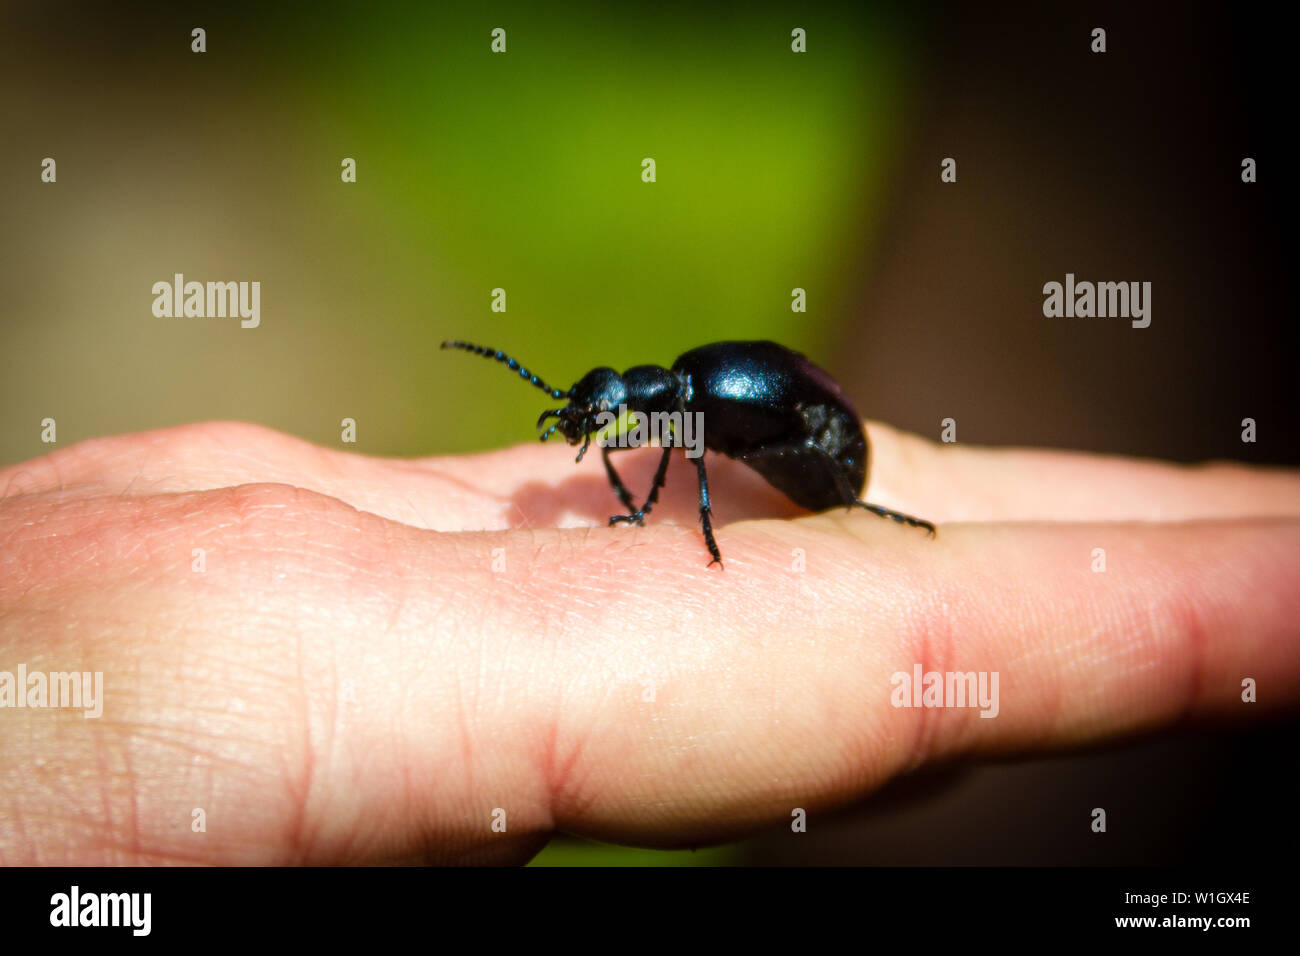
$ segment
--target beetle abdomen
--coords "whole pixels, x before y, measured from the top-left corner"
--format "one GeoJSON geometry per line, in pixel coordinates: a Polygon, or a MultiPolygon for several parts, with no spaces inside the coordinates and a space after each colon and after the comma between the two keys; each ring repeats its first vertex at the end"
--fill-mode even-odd
{"type": "Polygon", "coordinates": [[[674,370],[690,378],[689,408],[702,413],[705,447],[746,463],[797,504],[815,511],[846,504],[864,490],[868,463],[867,445],[859,416],[831,377],[801,354],[771,341],[714,343],[685,353],[674,365],[674,370]]]}

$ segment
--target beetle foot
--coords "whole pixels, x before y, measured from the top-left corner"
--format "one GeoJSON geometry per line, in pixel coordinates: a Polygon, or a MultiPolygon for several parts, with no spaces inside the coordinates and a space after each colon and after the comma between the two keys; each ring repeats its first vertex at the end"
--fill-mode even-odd
{"type": "Polygon", "coordinates": [[[639,526],[644,526],[644,512],[611,516],[608,523],[611,527],[620,523],[633,523],[639,526]]]}

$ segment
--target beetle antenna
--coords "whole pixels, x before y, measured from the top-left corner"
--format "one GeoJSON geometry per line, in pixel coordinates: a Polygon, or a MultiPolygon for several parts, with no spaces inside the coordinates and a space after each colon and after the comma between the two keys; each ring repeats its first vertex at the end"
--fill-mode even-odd
{"type": "Polygon", "coordinates": [[[453,340],[441,342],[441,348],[446,349],[450,348],[462,350],[493,359],[504,364],[513,371],[517,371],[521,377],[536,387],[550,394],[552,398],[559,399],[566,397],[567,393],[559,389],[553,388],[523,366],[516,360],[499,350],[485,347],[462,341],[453,340]]]}

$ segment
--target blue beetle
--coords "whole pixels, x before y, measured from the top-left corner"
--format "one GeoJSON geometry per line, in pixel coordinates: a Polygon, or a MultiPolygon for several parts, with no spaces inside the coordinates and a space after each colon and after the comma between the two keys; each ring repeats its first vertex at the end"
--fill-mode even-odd
{"type": "MultiPolygon", "coordinates": [[[[833,378],[801,354],[772,341],[731,341],[709,344],[684,353],[669,367],[639,365],[620,373],[609,367],[594,368],[566,391],[551,387],[505,352],[461,341],[445,341],[441,348],[459,349],[499,361],[556,400],[567,400],[564,406],[543,412],[537,425],[556,419],[540,437],[544,441],[558,430],[570,445],[582,444],[576,460],[581,462],[604,414],[621,407],[640,414],[700,414],[704,423],[704,447],[747,464],[795,503],[812,511],[856,506],[935,535],[932,523],[863,501],[870,450],[860,418],[833,378]]],[[[665,444],[646,502],[639,509],[610,461],[611,447],[601,444],[607,479],[628,513],[610,517],[610,525],[625,522],[642,524],[664,486],[672,444],[665,444]]],[[[711,525],[711,510],[704,455],[694,458],[699,487],[699,511],[705,542],[715,564],[723,563],[711,525]]]]}

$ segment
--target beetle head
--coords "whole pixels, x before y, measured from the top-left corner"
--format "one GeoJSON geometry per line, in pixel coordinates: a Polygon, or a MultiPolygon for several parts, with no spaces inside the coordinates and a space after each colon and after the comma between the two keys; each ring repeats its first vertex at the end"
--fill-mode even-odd
{"type": "Polygon", "coordinates": [[[600,427],[596,417],[601,413],[616,410],[627,401],[627,390],[620,375],[612,368],[604,367],[592,370],[570,389],[567,395],[569,402],[565,407],[542,412],[537,424],[540,429],[550,417],[557,420],[539,436],[544,441],[558,430],[570,445],[582,444],[576,460],[580,462],[590,443],[590,435],[600,427]]]}

